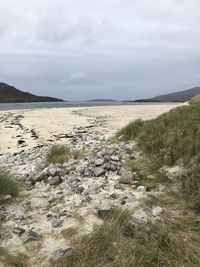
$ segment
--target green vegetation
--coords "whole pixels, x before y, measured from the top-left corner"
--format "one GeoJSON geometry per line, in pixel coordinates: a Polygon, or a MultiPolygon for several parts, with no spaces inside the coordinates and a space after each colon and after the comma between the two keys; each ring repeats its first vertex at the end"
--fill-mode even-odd
{"type": "Polygon", "coordinates": [[[14,177],[9,173],[2,169],[0,169],[0,196],[7,195],[12,195],[12,197],[17,197],[19,193],[20,189],[20,186],[18,182],[14,181],[14,177]]]}
{"type": "Polygon", "coordinates": [[[131,140],[137,137],[137,136],[140,131],[140,130],[144,124],[144,123],[141,119],[137,119],[139,120],[136,120],[130,123],[125,127],[120,130],[116,135],[116,138],[120,138],[125,141],[130,140],[131,140]]]}
{"type": "Polygon", "coordinates": [[[162,165],[172,166],[179,165],[183,167],[184,171],[180,178],[182,189],[185,194],[193,204],[196,209],[200,211],[200,120],[199,122],[200,114],[200,96],[197,96],[191,100],[190,105],[187,105],[176,108],[162,115],[155,119],[143,122],[139,121],[133,122],[119,132],[116,136],[124,139],[122,140],[129,140],[136,139],[138,146],[144,153],[148,157],[158,162],[162,165]]]}
{"type": "Polygon", "coordinates": [[[27,257],[23,254],[22,253],[12,254],[8,252],[5,248],[1,247],[0,248],[0,262],[6,265],[3,266],[10,267],[28,267],[27,261],[27,257]]]}
{"type": "Polygon", "coordinates": [[[63,237],[67,239],[72,238],[72,237],[77,235],[78,233],[78,228],[76,227],[68,227],[70,228],[63,229],[61,233],[63,237]]]}
{"type": "Polygon", "coordinates": [[[85,149],[73,151],[71,151],[67,146],[63,145],[54,145],[50,150],[47,155],[46,160],[46,164],[48,165],[52,163],[54,164],[56,163],[60,163],[62,164],[69,161],[71,159],[75,159],[75,160],[80,158],[83,157],[85,151],[83,150],[85,149]]]}
{"type": "Polygon", "coordinates": [[[63,267],[91,267],[95,266],[100,267],[110,267],[155,266],[170,266],[182,267],[199,266],[200,262],[199,254],[200,252],[200,241],[198,234],[200,227],[199,221],[194,217],[192,222],[186,218],[181,221],[167,219],[158,221],[154,223],[148,222],[147,225],[139,224],[135,221],[133,219],[130,211],[126,210],[113,211],[113,213],[99,226],[95,226],[93,231],[89,234],[72,239],[74,249],[71,253],[67,255],[61,260],[52,263],[52,266],[63,267]]]}

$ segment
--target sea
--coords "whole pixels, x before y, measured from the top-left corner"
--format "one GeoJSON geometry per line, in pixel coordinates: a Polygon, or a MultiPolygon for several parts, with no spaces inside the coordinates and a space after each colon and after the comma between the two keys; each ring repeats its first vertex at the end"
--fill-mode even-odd
{"type": "MultiPolygon", "coordinates": [[[[105,106],[113,106],[132,105],[147,105],[151,103],[144,102],[146,103],[138,102],[130,102],[110,101],[90,101],[74,102],[70,101],[68,102],[40,102],[20,103],[0,103],[0,111],[13,110],[33,109],[41,109],[45,108],[49,109],[54,108],[62,108],[81,107],[86,107],[105,106]]],[[[152,103],[155,104],[163,104],[161,103],[152,103]]],[[[167,103],[162,103],[165,104],[167,103]]]]}

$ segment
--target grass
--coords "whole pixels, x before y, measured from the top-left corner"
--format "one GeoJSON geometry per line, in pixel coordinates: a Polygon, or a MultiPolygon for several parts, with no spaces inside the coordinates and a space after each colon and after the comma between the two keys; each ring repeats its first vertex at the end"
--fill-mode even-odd
{"type": "Polygon", "coordinates": [[[46,159],[46,165],[50,165],[51,163],[53,164],[60,163],[62,164],[69,161],[71,159],[77,160],[78,159],[84,156],[85,151],[84,149],[80,150],[71,151],[67,146],[63,145],[54,145],[47,154],[46,159]]]}
{"type": "Polygon", "coordinates": [[[180,178],[181,188],[185,195],[193,204],[196,209],[200,211],[200,119],[200,96],[197,96],[191,100],[189,105],[182,106],[174,109],[152,120],[146,121],[135,121],[130,124],[117,133],[117,139],[121,138],[125,141],[130,140],[136,140],[139,147],[145,155],[153,160],[161,163],[161,166],[167,165],[168,166],[180,165],[186,170],[180,178]]]}
{"type": "Polygon", "coordinates": [[[74,249],[71,254],[67,255],[62,259],[52,263],[52,266],[63,267],[91,267],[95,266],[100,267],[121,267],[144,266],[170,266],[168,267],[175,266],[179,267],[183,266],[187,267],[200,265],[200,239],[198,235],[200,226],[199,222],[196,217],[192,220],[182,219],[173,219],[169,218],[164,220],[162,219],[154,223],[148,222],[146,226],[137,224],[133,219],[129,210],[116,210],[99,226],[95,226],[93,231],[89,234],[74,239],[73,242],[74,249]]]}
{"type": "Polygon", "coordinates": [[[167,172],[162,169],[161,168],[161,163],[158,161],[153,160],[143,154],[136,160],[128,160],[125,165],[126,169],[127,169],[137,174],[135,178],[135,182],[137,186],[142,185],[146,186],[146,191],[150,191],[154,189],[160,184],[168,184],[172,182],[169,178],[167,172]]]}
{"type": "Polygon", "coordinates": [[[76,227],[68,227],[70,228],[63,229],[61,233],[64,238],[67,239],[71,238],[77,235],[78,233],[78,228],[76,227]]]}
{"type": "Polygon", "coordinates": [[[5,248],[1,247],[0,248],[0,261],[2,264],[6,264],[3,266],[10,267],[28,267],[27,261],[27,257],[22,253],[12,254],[8,252],[5,248]]]}
{"type": "Polygon", "coordinates": [[[0,196],[9,195],[11,195],[13,197],[17,197],[19,193],[20,189],[20,186],[18,182],[14,181],[14,176],[13,176],[8,172],[3,169],[0,169],[0,196]]]}

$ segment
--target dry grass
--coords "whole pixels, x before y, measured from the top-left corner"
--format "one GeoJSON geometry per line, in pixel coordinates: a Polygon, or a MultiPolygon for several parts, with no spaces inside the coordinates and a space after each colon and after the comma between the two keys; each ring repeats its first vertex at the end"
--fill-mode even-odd
{"type": "Polygon", "coordinates": [[[85,151],[84,149],[71,151],[67,146],[61,145],[56,145],[51,148],[46,157],[46,165],[50,165],[51,163],[53,164],[60,163],[62,164],[69,161],[71,159],[77,160],[78,159],[82,158],[84,155],[85,151]]]}
{"type": "Polygon", "coordinates": [[[184,267],[199,266],[200,264],[200,239],[198,234],[200,229],[197,219],[193,218],[195,220],[181,220],[168,218],[162,219],[154,223],[149,222],[147,225],[138,225],[133,219],[130,212],[126,210],[119,210],[113,212],[111,216],[104,221],[102,225],[95,227],[92,233],[74,239],[73,244],[74,248],[73,252],[57,262],[53,262],[52,266],[63,267],[122,267],[145,266],[170,266],[184,267]]]}
{"type": "Polygon", "coordinates": [[[14,180],[16,178],[8,172],[3,169],[0,169],[0,196],[7,195],[12,195],[12,197],[17,197],[20,191],[20,187],[19,183],[14,180]]]}
{"type": "Polygon", "coordinates": [[[181,188],[185,195],[193,204],[196,209],[200,211],[200,136],[200,125],[199,121],[200,115],[200,96],[197,96],[191,100],[189,105],[176,108],[162,115],[155,119],[143,122],[139,121],[135,121],[120,131],[117,135],[118,138],[122,138],[124,140],[131,140],[136,139],[139,147],[145,154],[145,155],[153,160],[161,163],[161,165],[166,165],[171,166],[178,165],[183,166],[186,170],[182,177],[180,177],[181,188]]]}
{"type": "Polygon", "coordinates": [[[1,247],[0,248],[0,263],[5,264],[2,266],[9,267],[27,267],[29,266],[27,262],[27,258],[24,254],[20,253],[14,254],[9,253],[5,248],[1,247]]]}

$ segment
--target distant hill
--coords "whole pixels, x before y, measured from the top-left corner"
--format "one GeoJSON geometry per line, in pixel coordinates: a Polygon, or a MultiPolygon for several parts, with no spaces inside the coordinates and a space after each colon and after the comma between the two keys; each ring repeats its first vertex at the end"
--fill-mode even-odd
{"type": "Polygon", "coordinates": [[[108,99],[94,99],[90,100],[85,101],[87,102],[116,102],[116,100],[108,99]]]}
{"type": "Polygon", "coordinates": [[[30,93],[21,91],[12,86],[9,85],[5,83],[0,82],[0,103],[10,103],[35,102],[62,102],[63,100],[51,97],[41,96],[37,96],[30,93]]]}
{"type": "Polygon", "coordinates": [[[199,94],[200,94],[200,87],[195,87],[190,89],[178,92],[162,95],[157,96],[157,97],[146,99],[140,99],[133,102],[184,102],[188,101],[193,97],[199,94]]]}

